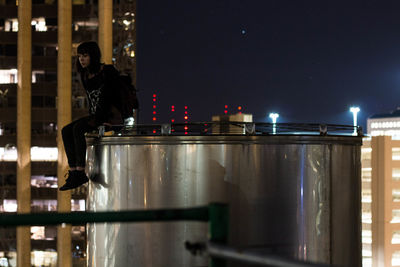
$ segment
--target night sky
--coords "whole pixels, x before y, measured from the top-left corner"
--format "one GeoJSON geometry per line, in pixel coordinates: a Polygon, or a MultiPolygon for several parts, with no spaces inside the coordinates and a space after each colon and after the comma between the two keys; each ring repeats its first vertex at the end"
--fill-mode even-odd
{"type": "Polygon", "coordinates": [[[140,123],[152,123],[152,94],[157,93],[157,123],[170,122],[170,105],[175,105],[177,121],[183,121],[184,105],[189,107],[190,121],[210,121],[212,115],[223,114],[226,104],[230,113],[235,113],[239,104],[245,113],[252,113],[255,121],[260,122],[269,121],[268,112],[277,112],[281,115],[277,122],[312,122],[342,124],[352,124],[352,115],[348,110],[351,105],[359,105],[361,109],[359,119],[360,125],[365,126],[367,118],[373,114],[390,112],[400,106],[400,2],[374,1],[362,1],[361,5],[348,1],[218,0],[181,0],[177,1],[153,0],[137,0],[137,84],[141,107],[140,123]]]}

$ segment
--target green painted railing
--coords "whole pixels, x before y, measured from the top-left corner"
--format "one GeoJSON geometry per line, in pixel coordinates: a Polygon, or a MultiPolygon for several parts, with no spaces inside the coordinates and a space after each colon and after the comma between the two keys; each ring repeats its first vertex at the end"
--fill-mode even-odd
{"type": "MultiPolygon", "coordinates": [[[[80,225],[88,223],[123,222],[145,222],[168,221],[200,221],[209,222],[209,229],[210,241],[222,244],[226,244],[228,235],[229,215],[229,210],[227,204],[213,203],[207,206],[191,208],[169,209],[146,210],[126,211],[104,212],[76,212],[64,213],[52,212],[24,214],[8,213],[2,213],[0,216],[0,226],[6,227],[25,226],[53,225],[64,224],[80,225]]],[[[221,267],[226,266],[226,260],[211,258],[211,267],[221,267]]]]}

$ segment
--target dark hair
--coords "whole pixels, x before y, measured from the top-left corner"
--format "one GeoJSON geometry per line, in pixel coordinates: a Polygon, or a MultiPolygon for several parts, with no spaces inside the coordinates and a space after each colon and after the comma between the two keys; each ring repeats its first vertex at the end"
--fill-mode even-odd
{"type": "MultiPolygon", "coordinates": [[[[99,47],[97,43],[93,41],[87,41],[89,42],[84,42],[79,45],[77,49],[77,53],[80,54],[88,54],[90,57],[90,63],[88,67],[88,71],[91,73],[96,73],[100,70],[101,64],[100,59],[101,61],[101,52],[99,47]]],[[[79,61],[79,58],[77,58],[76,65],[77,71],[81,74],[84,70],[81,65],[79,61]]]]}

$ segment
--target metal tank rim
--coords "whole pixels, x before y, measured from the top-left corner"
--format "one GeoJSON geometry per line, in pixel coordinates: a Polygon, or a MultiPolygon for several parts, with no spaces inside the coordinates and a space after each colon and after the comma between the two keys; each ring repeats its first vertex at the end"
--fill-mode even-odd
{"type": "Polygon", "coordinates": [[[101,136],[90,134],[86,136],[87,145],[132,145],[165,144],[175,145],[198,144],[280,144],[284,145],[293,144],[323,144],[361,146],[363,136],[355,136],[333,135],[326,136],[316,135],[264,135],[260,136],[256,135],[201,135],[173,136],[151,135],[145,136],[141,135],[135,136],[120,136],[116,135],[112,136],[101,136]]]}

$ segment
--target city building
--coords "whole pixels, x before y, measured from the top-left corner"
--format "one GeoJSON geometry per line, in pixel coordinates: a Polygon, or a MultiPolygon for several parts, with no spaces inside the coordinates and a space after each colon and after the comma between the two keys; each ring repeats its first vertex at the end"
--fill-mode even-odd
{"type": "Polygon", "coordinates": [[[400,107],[390,113],[372,115],[367,121],[367,132],[372,136],[378,136],[382,135],[393,136],[400,136],[400,107]]]}
{"type": "Polygon", "coordinates": [[[364,138],[362,150],[362,228],[363,266],[385,267],[392,266],[400,266],[400,138],[400,109],[388,114],[379,114],[371,116],[367,121],[369,137],[364,138]]]}
{"type": "MultiPolygon", "coordinates": [[[[251,114],[238,113],[234,114],[230,114],[216,115],[212,116],[212,121],[214,122],[218,122],[222,123],[220,125],[216,125],[212,127],[212,133],[217,134],[227,134],[225,133],[234,134],[245,134],[246,132],[246,124],[244,123],[249,123],[253,122],[253,115],[251,114]]],[[[254,131],[254,129],[250,129],[250,131],[254,131]]]]}
{"type": "MultiPolygon", "coordinates": [[[[31,212],[57,211],[57,162],[58,158],[57,141],[57,129],[63,125],[57,125],[57,107],[58,103],[57,90],[58,73],[57,68],[58,48],[58,9],[56,0],[32,0],[31,19],[32,42],[31,131],[31,212]]],[[[17,60],[19,23],[18,18],[18,0],[0,0],[0,212],[17,212],[17,97],[18,67],[17,60]]],[[[72,88],[72,120],[87,114],[87,104],[85,95],[75,71],[76,47],[83,41],[98,40],[98,0],[72,0],[72,88]]],[[[130,75],[136,81],[135,47],[136,41],[135,23],[136,4],[135,0],[113,0],[113,38],[112,61],[118,69],[130,75]]],[[[31,227],[31,266],[57,266],[57,226],[46,227],[31,227]]],[[[0,230],[0,266],[15,266],[17,252],[16,250],[16,228],[0,230]]],[[[72,266],[85,266],[86,239],[85,226],[74,226],[71,231],[72,239],[72,266]]],[[[71,211],[85,211],[86,187],[81,187],[71,191],[71,211]]]]}

